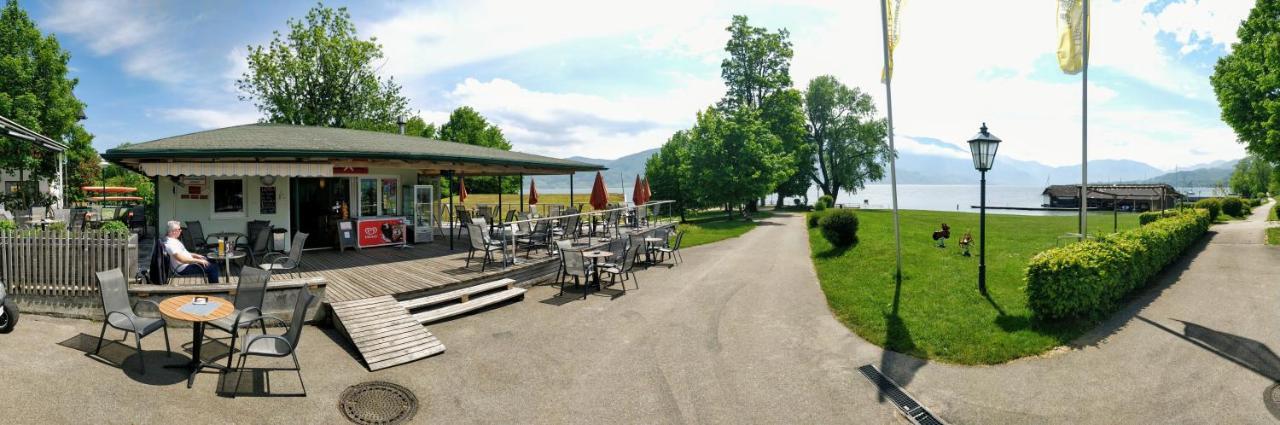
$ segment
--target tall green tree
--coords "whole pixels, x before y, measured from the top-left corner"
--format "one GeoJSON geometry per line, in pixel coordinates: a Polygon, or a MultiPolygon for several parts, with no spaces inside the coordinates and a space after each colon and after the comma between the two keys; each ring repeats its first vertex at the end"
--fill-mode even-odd
{"type": "Polygon", "coordinates": [[[1229,180],[1229,185],[1232,192],[1238,195],[1251,198],[1268,191],[1268,187],[1272,179],[1271,175],[1275,167],[1257,155],[1250,154],[1237,163],[1229,180]]]}
{"type": "Polygon", "coordinates": [[[713,107],[699,113],[696,124],[690,131],[689,156],[689,168],[697,171],[691,174],[689,183],[698,189],[701,199],[711,204],[746,205],[771,192],[788,174],[791,164],[788,158],[775,148],[780,143],[759,116],[759,112],[750,108],[742,108],[727,114],[713,107]]]}
{"type": "Polygon", "coordinates": [[[857,88],[849,88],[832,76],[818,76],[810,81],[805,97],[805,108],[808,121],[807,130],[809,143],[816,156],[817,167],[810,175],[814,183],[818,185],[824,194],[837,198],[840,190],[858,190],[863,188],[866,182],[884,178],[884,164],[891,154],[886,143],[887,125],[886,120],[876,117],[876,109],[872,98],[857,88]]]}
{"type": "Polygon", "coordinates": [[[778,139],[781,154],[789,159],[791,166],[787,171],[787,177],[782,180],[774,190],[777,194],[776,207],[781,208],[786,197],[805,195],[812,184],[811,177],[814,171],[813,159],[814,151],[807,139],[804,97],[798,90],[789,88],[774,93],[767,97],[761,107],[761,119],[765,122],[769,129],[778,139]]]}
{"type": "Polygon", "coordinates": [[[1240,41],[1232,45],[1231,53],[1218,59],[1210,79],[1220,106],[1222,119],[1233,128],[1239,141],[1246,144],[1247,150],[1272,163],[1280,163],[1280,95],[1280,47],[1280,0],[1257,0],[1249,15],[1236,32],[1240,41]]]}
{"type": "Polygon", "coordinates": [[[699,187],[693,184],[690,162],[689,151],[692,140],[691,130],[682,130],[674,133],[671,137],[659,150],[646,161],[645,168],[645,174],[655,199],[671,200],[675,202],[675,208],[680,212],[682,220],[687,209],[703,206],[699,201],[703,193],[699,193],[699,187]]]}
{"type": "Polygon", "coordinates": [[[792,82],[789,72],[789,68],[793,53],[788,30],[782,29],[771,33],[766,28],[750,26],[747,16],[735,15],[726,30],[730,33],[730,38],[725,47],[728,57],[722,61],[721,68],[722,77],[727,87],[726,95],[720,102],[720,108],[727,111],[742,107],[759,108],[770,95],[790,87],[792,82]]]}
{"type": "MultiPolygon", "coordinates": [[[[15,0],[8,0],[0,14],[0,114],[38,133],[70,145],[66,170],[68,183],[77,182],[83,178],[80,173],[96,173],[97,156],[90,143],[92,137],[78,123],[86,106],[72,93],[79,80],[67,77],[70,54],[62,48],[55,37],[43,35],[24,10],[20,8],[15,0]]],[[[59,161],[58,156],[26,142],[9,138],[0,138],[0,171],[13,173],[29,181],[55,179],[59,161]]],[[[15,196],[5,194],[5,205],[19,210],[43,202],[39,194],[25,189],[15,196]]],[[[79,196],[78,186],[73,184],[63,190],[72,197],[79,196]]]]}
{"type": "MultiPolygon", "coordinates": [[[[490,123],[480,114],[472,108],[463,106],[456,109],[451,113],[448,121],[440,127],[439,138],[443,140],[509,151],[513,147],[497,126],[490,123]]],[[[468,192],[481,193],[499,193],[498,179],[494,177],[475,177],[466,179],[468,192]]],[[[502,193],[515,193],[519,190],[521,182],[519,178],[510,176],[503,176],[501,189],[502,193]]]]}
{"type": "Polygon", "coordinates": [[[86,131],[82,126],[76,124],[68,138],[68,148],[65,153],[66,165],[64,169],[66,187],[65,194],[68,200],[74,202],[85,200],[85,194],[80,188],[84,186],[89,186],[99,182],[102,170],[101,165],[102,159],[92,145],[94,136],[86,131]]]}
{"type": "Polygon", "coordinates": [[[317,3],[302,20],[288,19],[288,35],[275,31],[273,40],[267,46],[248,46],[248,71],[235,83],[243,93],[240,100],[250,100],[265,115],[268,122],[344,128],[367,128],[390,125],[394,128],[399,117],[408,115],[408,100],[400,94],[402,88],[391,78],[384,79],[376,74],[375,61],[384,57],[380,46],[374,38],[361,40],[346,8],[333,9],[317,3]]]}

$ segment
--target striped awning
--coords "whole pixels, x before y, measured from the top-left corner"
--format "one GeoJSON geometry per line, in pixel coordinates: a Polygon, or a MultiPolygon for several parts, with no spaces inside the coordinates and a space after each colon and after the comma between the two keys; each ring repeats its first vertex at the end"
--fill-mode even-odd
{"type": "Polygon", "coordinates": [[[332,177],[332,164],[328,163],[261,162],[219,162],[215,163],[175,162],[145,162],[138,164],[147,176],[273,176],[296,177],[332,177]]]}

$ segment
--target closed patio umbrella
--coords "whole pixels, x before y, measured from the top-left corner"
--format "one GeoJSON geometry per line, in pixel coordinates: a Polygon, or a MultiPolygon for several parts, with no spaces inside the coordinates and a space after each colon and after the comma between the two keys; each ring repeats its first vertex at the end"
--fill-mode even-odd
{"type": "Polygon", "coordinates": [[[590,197],[590,205],[596,210],[604,210],[608,204],[608,194],[604,179],[601,173],[598,170],[590,197]]]}
{"type": "Polygon", "coordinates": [[[641,176],[637,175],[633,187],[633,193],[632,200],[635,205],[643,205],[643,189],[640,177],[641,176]]]}
{"type": "Polygon", "coordinates": [[[527,203],[531,206],[538,204],[539,200],[538,199],[538,193],[536,189],[536,181],[531,178],[531,182],[529,190],[528,199],[527,203]]]}
{"type": "Polygon", "coordinates": [[[459,182],[459,202],[464,203],[468,195],[468,193],[465,184],[465,178],[460,177],[459,182]]]}
{"type": "Polygon", "coordinates": [[[642,180],[643,190],[643,202],[647,203],[652,199],[652,194],[649,183],[647,177],[642,180]]]}

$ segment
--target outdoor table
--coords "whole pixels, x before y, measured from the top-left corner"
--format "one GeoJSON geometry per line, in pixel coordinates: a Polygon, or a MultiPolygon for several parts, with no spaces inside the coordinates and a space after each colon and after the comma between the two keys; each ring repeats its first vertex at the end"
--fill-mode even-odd
{"type": "Polygon", "coordinates": [[[62,220],[54,219],[41,219],[37,220],[34,220],[29,223],[36,225],[39,225],[42,230],[46,230],[48,225],[50,224],[62,222],[62,220]]]}
{"type": "Polygon", "coordinates": [[[656,243],[663,242],[665,238],[651,237],[645,237],[644,240],[647,246],[645,251],[646,255],[646,262],[652,263],[653,262],[651,246],[656,243]]]}
{"type": "Polygon", "coordinates": [[[598,289],[602,289],[599,270],[599,259],[609,257],[613,255],[613,253],[608,251],[601,251],[597,250],[595,251],[584,251],[583,254],[584,258],[590,258],[592,261],[592,271],[594,283],[598,289]]]}
{"type": "MultiPolygon", "coordinates": [[[[197,295],[179,295],[167,299],[159,303],[159,310],[162,315],[171,319],[192,322],[193,336],[192,358],[188,363],[179,365],[166,365],[167,368],[189,369],[187,387],[191,388],[195,377],[203,368],[210,367],[220,370],[225,370],[223,366],[210,362],[204,361],[201,357],[202,342],[204,338],[204,324],[209,321],[220,319],[231,315],[234,310],[233,304],[223,298],[208,296],[208,305],[215,306],[203,315],[192,313],[183,308],[194,308],[188,307],[197,295]]],[[[205,306],[198,306],[204,308],[210,308],[205,306]]]]}
{"type": "Polygon", "coordinates": [[[225,271],[226,283],[231,283],[230,276],[231,278],[230,268],[231,260],[244,258],[247,254],[243,251],[238,251],[227,247],[223,255],[218,255],[216,250],[210,252],[205,256],[208,258],[215,261],[223,261],[225,265],[225,271]]]}

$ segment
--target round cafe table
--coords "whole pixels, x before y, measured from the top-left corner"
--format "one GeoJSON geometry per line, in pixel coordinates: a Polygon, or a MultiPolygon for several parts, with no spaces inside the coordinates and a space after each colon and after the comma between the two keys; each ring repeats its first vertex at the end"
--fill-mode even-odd
{"type": "Polygon", "coordinates": [[[243,251],[232,250],[228,249],[223,255],[218,255],[216,250],[210,252],[206,254],[207,258],[214,261],[222,261],[225,265],[225,273],[222,275],[225,276],[225,283],[231,283],[231,275],[230,270],[231,260],[236,260],[244,258],[247,254],[243,251]]]}
{"type": "MultiPolygon", "coordinates": [[[[597,250],[595,251],[584,251],[582,254],[584,258],[588,258],[592,260],[593,281],[598,289],[602,289],[600,278],[598,262],[600,258],[612,257],[613,253],[608,251],[601,251],[597,250]]],[[[585,297],[585,289],[584,291],[584,299],[585,297]]]]}
{"type": "Polygon", "coordinates": [[[646,263],[653,263],[654,261],[652,257],[652,245],[660,242],[664,242],[666,240],[664,238],[652,237],[645,237],[644,240],[647,246],[645,250],[646,263]]]}
{"type": "Polygon", "coordinates": [[[208,304],[218,303],[216,308],[204,315],[198,315],[183,311],[183,307],[191,303],[198,295],[179,295],[167,299],[159,303],[159,311],[165,317],[171,319],[192,322],[193,336],[192,358],[188,363],[180,365],[167,365],[166,368],[176,368],[189,370],[187,387],[191,388],[195,377],[204,367],[211,367],[222,371],[226,368],[211,362],[205,362],[201,357],[201,349],[204,336],[204,323],[229,316],[234,310],[233,304],[223,298],[208,296],[208,304]]]}

